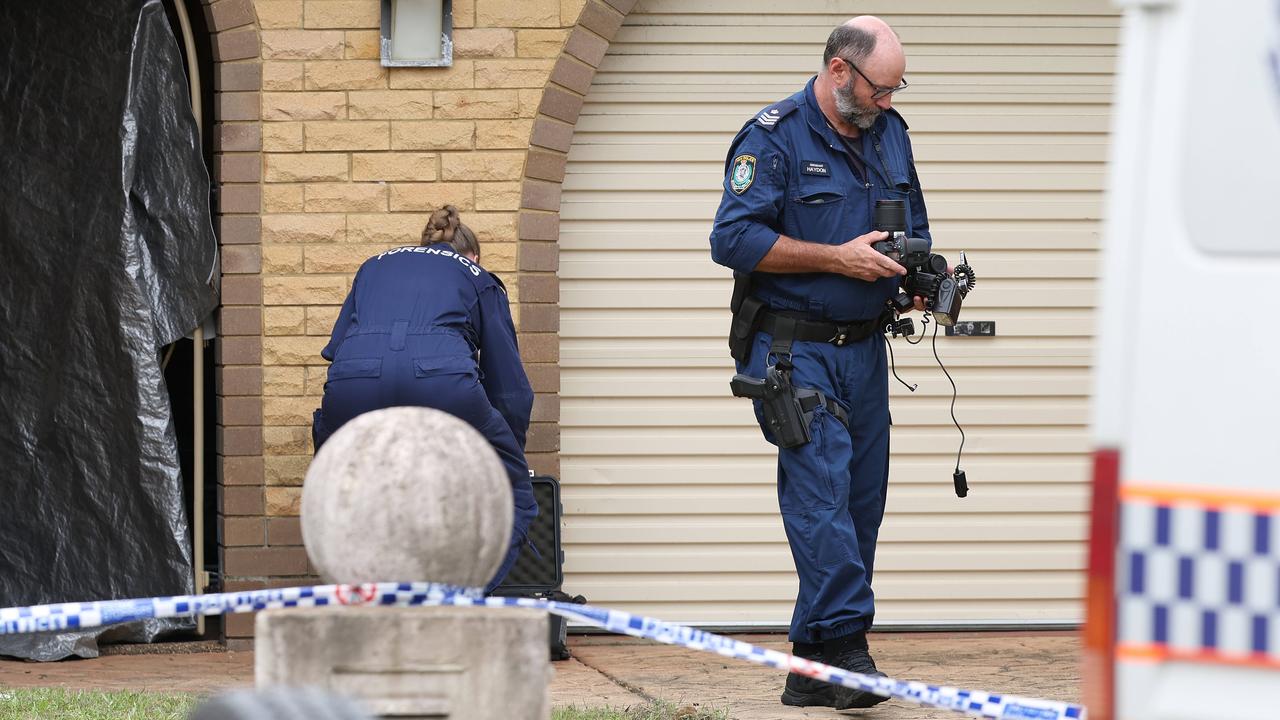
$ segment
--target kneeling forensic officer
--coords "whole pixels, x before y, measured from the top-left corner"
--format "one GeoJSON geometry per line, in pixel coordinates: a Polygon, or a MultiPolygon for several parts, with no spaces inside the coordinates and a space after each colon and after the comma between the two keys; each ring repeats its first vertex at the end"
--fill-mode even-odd
{"type": "Polygon", "coordinates": [[[505,287],[498,278],[479,266],[480,248],[474,233],[460,222],[456,208],[447,205],[433,214],[418,246],[394,248],[366,260],[359,269],[322,355],[330,363],[322,405],[314,414],[313,437],[317,451],[331,434],[361,413],[394,406],[430,407],[452,414],[476,428],[494,447],[509,477],[515,505],[513,529],[508,553],[485,591],[492,591],[511,570],[537,511],[524,450],[534,395],[522,365],[505,287]]]}

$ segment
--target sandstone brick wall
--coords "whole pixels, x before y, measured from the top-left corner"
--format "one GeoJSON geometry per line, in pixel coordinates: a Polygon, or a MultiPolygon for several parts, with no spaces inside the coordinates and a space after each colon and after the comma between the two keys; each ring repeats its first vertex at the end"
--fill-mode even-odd
{"type": "Polygon", "coordinates": [[[370,255],[392,246],[415,243],[430,211],[444,203],[455,204],[483,243],[485,266],[505,277],[517,304],[520,290],[516,281],[517,215],[532,124],[553,66],[582,5],[568,0],[455,0],[453,7],[455,58],[450,68],[383,68],[378,61],[380,4],[375,0],[255,0],[261,32],[262,92],[263,460],[265,513],[269,518],[297,516],[302,480],[310,456],[309,422],[324,385],[325,364],[319,356],[355,270],[370,255]]]}
{"type": "MultiPolygon", "coordinates": [[[[218,488],[225,588],[233,590],[297,583],[311,579],[297,519],[303,477],[311,455],[310,420],[322,392],[326,365],[319,355],[356,269],[366,257],[392,246],[415,243],[431,209],[454,203],[483,242],[485,266],[501,275],[510,290],[525,364],[537,394],[527,450],[535,470],[558,474],[558,209],[567,151],[583,99],[611,38],[636,0],[453,0],[454,64],[448,68],[382,68],[379,61],[380,0],[203,0],[215,64],[214,180],[217,188],[224,277],[218,348],[218,488]]],[[[252,636],[251,615],[227,617],[226,636],[233,640],[252,636]]]]}

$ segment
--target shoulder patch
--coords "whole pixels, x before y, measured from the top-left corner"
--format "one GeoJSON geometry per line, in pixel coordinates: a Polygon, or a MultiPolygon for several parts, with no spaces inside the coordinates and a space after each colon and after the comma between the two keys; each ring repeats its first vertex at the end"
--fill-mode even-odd
{"type": "Polygon", "coordinates": [[[737,195],[744,193],[752,184],[755,178],[757,159],[753,154],[739,154],[734,159],[731,166],[730,185],[732,191],[737,195]]]}
{"type": "Polygon", "coordinates": [[[791,112],[796,109],[797,104],[793,98],[787,98],[764,109],[757,116],[754,124],[765,129],[772,131],[780,120],[791,112]]]}

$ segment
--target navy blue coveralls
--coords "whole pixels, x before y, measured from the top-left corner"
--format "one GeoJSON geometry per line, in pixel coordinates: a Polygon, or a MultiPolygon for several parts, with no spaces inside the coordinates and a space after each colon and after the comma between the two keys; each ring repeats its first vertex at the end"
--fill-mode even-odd
{"type": "Polygon", "coordinates": [[[487,589],[492,590],[507,575],[525,541],[531,522],[538,512],[523,450],[534,396],[521,362],[505,289],[496,277],[452,250],[447,243],[396,248],[369,259],[360,267],[321,356],[331,361],[321,408],[316,411],[313,429],[316,448],[345,423],[363,413],[393,406],[425,406],[452,414],[476,428],[494,447],[509,476],[515,504],[513,531],[508,554],[487,589]]]}
{"type": "MultiPolygon", "coordinates": [[[[780,236],[837,246],[873,230],[873,204],[880,198],[908,202],[909,235],[929,238],[928,221],[904,120],[893,110],[882,113],[871,129],[846,144],[828,123],[816,100],[813,78],[802,91],[761,111],[738,132],[727,155],[724,192],[710,239],[713,260],[738,272],[751,273],[752,293],[773,309],[821,321],[843,322],[873,320],[885,310],[885,301],[897,292],[900,277],[871,282],[827,273],[773,274],[754,270],[780,236]]],[[[825,342],[795,342],[792,347],[792,385],[817,389],[840,404],[849,417],[848,428],[822,405],[813,410],[810,444],[779,450],[777,477],[779,506],[799,579],[799,590],[790,630],[792,642],[822,642],[870,628],[875,613],[871,583],[876,543],[887,496],[889,443],[888,376],[883,336],[877,331],[865,339],[839,347],[825,342]]],[[[763,378],[773,338],[761,331],[755,337],[748,362],[737,366],[739,372],[763,378]]],[[[754,407],[767,441],[775,441],[764,425],[760,400],[754,407]]]]}

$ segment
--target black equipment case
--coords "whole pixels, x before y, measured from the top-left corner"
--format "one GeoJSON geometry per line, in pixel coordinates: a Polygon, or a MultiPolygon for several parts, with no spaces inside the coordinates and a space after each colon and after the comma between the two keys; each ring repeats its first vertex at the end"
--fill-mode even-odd
{"type": "MultiPolygon", "coordinates": [[[[563,551],[561,545],[560,520],[562,513],[559,483],[555,478],[548,476],[532,476],[531,480],[539,514],[533,521],[528,533],[529,543],[525,545],[504,581],[491,594],[496,596],[517,597],[532,597],[565,602],[585,603],[582,597],[570,597],[561,591],[563,579],[563,551]]],[[[549,613],[549,647],[552,661],[569,659],[565,617],[549,613]]]]}

